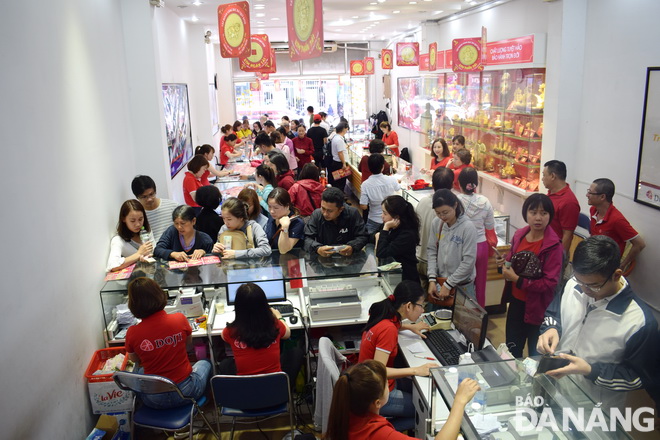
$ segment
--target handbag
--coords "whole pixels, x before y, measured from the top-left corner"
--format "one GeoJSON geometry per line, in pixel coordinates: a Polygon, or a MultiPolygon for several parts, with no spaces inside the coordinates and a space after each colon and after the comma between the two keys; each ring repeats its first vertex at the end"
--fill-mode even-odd
{"type": "MultiPolygon", "coordinates": [[[[436,298],[429,294],[427,300],[433,304],[441,307],[452,308],[454,305],[455,300],[456,288],[455,287],[450,290],[450,293],[448,297],[442,300],[436,298]]],[[[447,281],[447,277],[436,277],[437,286],[441,286],[447,281]]]]}
{"type": "Polygon", "coordinates": [[[526,250],[524,251],[516,252],[511,258],[511,267],[517,275],[524,278],[535,279],[541,278],[543,275],[542,268],[542,264],[537,255],[531,251],[526,250]]]}
{"type": "Polygon", "coordinates": [[[218,242],[223,244],[226,249],[239,250],[254,249],[254,240],[252,230],[252,225],[248,225],[245,233],[240,230],[226,230],[218,235],[218,242]]]}

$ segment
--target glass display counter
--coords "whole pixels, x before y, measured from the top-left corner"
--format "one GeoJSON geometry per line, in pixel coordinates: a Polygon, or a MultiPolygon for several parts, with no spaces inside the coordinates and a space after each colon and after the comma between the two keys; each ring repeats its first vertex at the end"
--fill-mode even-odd
{"type": "Polygon", "coordinates": [[[393,259],[376,259],[373,245],[367,245],[365,249],[350,256],[321,257],[315,254],[311,255],[300,249],[295,249],[285,255],[275,251],[270,257],[251,259],[233,259],[223,260],[219,263],[170,270],[168,262],[160,261],[153,263],[137,263],[129,279],[107,281],[101,290],[100,294],[105,328],[106,343],[114,343],[123,341],[123,330],[131,323],[122,321],[121,309],[128,303],[127,286],[132,279],[145,276],[153,279],[171,296],[166,311],[181,311],[190,317],[192,313],[185,313],[186,308],[179,296],[185,295],[189,298],[186,302],[201,301],[204,309],[216,297],[223,295],[228,284],[233,284],[258,281],[253,278],[254,271],[249,269],[273,269],[268,277],[268,281],[281,282],[287,290],[298,284],[319,285],[343,285],[346,280],[371,276],[394,286],[400,278],[400,268],[384,272],[378,267],[393,262],[393,259]],[[304,283],[294,283],[301,279],[304,283]]]}
{"type": "Polygon", "coordinates": [[[536,357],[522,362],[516,359],[478,364],[465,364],[449,367],[443,367],[431,370],[431,412],[427,420],[427,433],[434,433],[442,427],[448,415],[447,407],[452,406],[459,381],[464,377],[471,377],[478,381],[482,389],[475,396],[466,408],[461,428],[464,438],[468,440],[542,439],[553,440],[586,439],[632,439],[616,421],[609,419],[609,412],[602,409],[578,384],[570,375],[557,380],[543,374],[530,375],[529,370],[536,371],[536,357]],[[594,413],[598,413],[603,423],[593,423],[594,413]]]}

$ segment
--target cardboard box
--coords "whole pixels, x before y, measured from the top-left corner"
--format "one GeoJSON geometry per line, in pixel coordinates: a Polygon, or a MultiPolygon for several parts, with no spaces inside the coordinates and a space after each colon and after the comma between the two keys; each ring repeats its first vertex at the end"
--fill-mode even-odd
{"type": "Polygon", "coordinates": [[[124,412],[132,410],[133,400],[133,393],[130,391],[126,391],[119,388],[114,381],[108,382],[89,382],[88,387],[93,414],[98,414],[124,412]]]}

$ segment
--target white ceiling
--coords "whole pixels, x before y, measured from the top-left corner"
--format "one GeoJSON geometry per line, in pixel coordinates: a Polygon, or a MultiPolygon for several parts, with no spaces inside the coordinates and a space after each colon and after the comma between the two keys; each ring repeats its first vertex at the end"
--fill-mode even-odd
{"type": "MultiPolygon", "coordinates": [[[[418,27],[422,21],[444,18],[486,2],[486,0],[414,0],[323,0],[324,18],[324,39],[338,41],[362,41],[389,40],[418,27]]],[[[251,33],[267,33],[271,42],[288,40],[285,0],[249,0],[251,33]]],[[[165,7],[170,9],[183,19],[192,22],[197,19],[197,24],[208,26],[213,32],[212,40],[217,42],[217,7],[221,4],[231,3],[235,0],[165,0],[165,7]]]]}

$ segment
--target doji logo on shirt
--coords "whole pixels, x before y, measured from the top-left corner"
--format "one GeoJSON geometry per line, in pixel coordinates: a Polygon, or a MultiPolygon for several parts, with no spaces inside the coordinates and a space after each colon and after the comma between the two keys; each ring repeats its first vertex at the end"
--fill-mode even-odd
{"type": "Polygon", "coordinates": [[[373,334],[371,330],[369,330],[368,332],[367,330],[366,339],[367,341],[371,341],[372,339],[373,334]]]}
{"type": "Polygon", "coordinates": [[[151,351],[158,348],[161,348],[167,345],[176,346],[178,343],[183,341],[183,334],[184,333],[180,332],[173,335],[164,338],[156,339],[152,342],[146,339],[142,341],[140,345],[140,349],[146,352],[151,351]]]}

